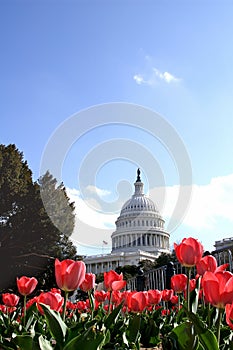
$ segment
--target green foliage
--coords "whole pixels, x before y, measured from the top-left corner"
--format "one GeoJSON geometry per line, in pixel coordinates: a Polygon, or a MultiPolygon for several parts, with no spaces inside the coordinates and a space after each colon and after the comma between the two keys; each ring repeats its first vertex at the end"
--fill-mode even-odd
{"type": "Polygon", "coordinates": [[[137,272],[137,266],[135,265],[127,265],[123,266],[120,266],[115,269],[116,272],[120,274],[121,273],[123,273],[124,279],[127,280],[135,276],[136,276],[137,272]]]}
{"type": "Polygon", "coordinates": [[[177,262],[176,256],[174,252],[171,254],[165,253],[161,253],[157,259],[155,260],[154,264],[154,268],[158,268],[164,266],[165,266],[170,262],[177,262]]]}
{"type": "Polygon", "coordinates": [[[55,257],[62,259],[76,257],[76,250],[69,238],[72,232],[74,225],[74,204],[70,203],[63,184],[57,186],[57,181],[48,172],[43,176],[38,183],[32,181],[32,173],[27,164],[23,159],[23,154],[17,150],[15,145],[4,146],[0,144],[0,244],[1,248],[0,261],[0,271],[1,275],[0,284],[0,290],[14,286],[16,277],[24,275],[31,276],[36,276],[40,281],[41,288],[53,286],[54,282],[53,267],[55,257]],[[41,191],[48,192],[52,202],[51,208],[56,216],[60,218],[62,231],[55,226],[45,209],[41,197],[41,191]]]}

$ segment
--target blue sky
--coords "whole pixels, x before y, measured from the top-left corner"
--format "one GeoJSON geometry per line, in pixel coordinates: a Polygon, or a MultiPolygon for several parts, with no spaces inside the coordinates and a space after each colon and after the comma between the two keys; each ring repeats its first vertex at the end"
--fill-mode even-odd
{"type": "MultiPolygon", "coordinates": [[[[36,180],[39,175],[40,164],[46,145],[58,128],[71,116],[92,106],[114,102],[122,102],[143,106],[158,113],[170,124],[183,141],[191,162],[194,194],[185,220],[171,235],[171,243],[189,235],[196,236],[202,240],[206,248],[210,249],[215,240],[233,236],[232,229],[233,189],[231,152],[233,148],[232,125],[233,104],[232,100],[233,90],[232,1],[161,1],[60,1],[25,1],[1,0],[0,7],[1,56],[0,74],[1,78],[0,88],[1,144],[15,143],[22,150],[36,180]]],[[[147,168],[143,168],[143,177],[146,189],[152,196],[155,187],[165,186],[167,190],[167,204],[163,214],[169,220],[175,198],[176,186],[180,186],[176,165],[163,143],[151,135],[134,127],[120,124],[102,126],[86,133],[72,145],[64,160],[62,172],[62,179],[77,203],[77,216],[90,217],[80,203],[80,197],[94,208],[92,231],[89,232],[89,239],[85,241],[87,227],[77,226],[75,240],[83,243],[80,251],[93,252],[97,250],[87,247],[92,243],[101,250],[102,239],[107,240],[110,246],[110,235],[114,227],[114,216],[104,217],[102,201],[109,203],[118,199],[117,186],[120,181],[126,197],[130,196],[137,166],[141,166],[140,152],[135,155],[140,159],[125,159],[120,153],[111,159],[101,160],[88,185],[98,189],[98,197],[87,184],[81,186],[79,174],[85,158],[93,150],[98,150],[99,144],[122,139],[128,144],[130,139],[137,146],[144,147],[153,154],[163,176],[152,175],[147,168]],[[154,177],[153,187],[148,179],[154,177]]],[[[81,115],[77,114],[80,124],[85,123],[81,115]]],[[[95,114],[93,118],[97,124],[99,116],[95,114]]]]}

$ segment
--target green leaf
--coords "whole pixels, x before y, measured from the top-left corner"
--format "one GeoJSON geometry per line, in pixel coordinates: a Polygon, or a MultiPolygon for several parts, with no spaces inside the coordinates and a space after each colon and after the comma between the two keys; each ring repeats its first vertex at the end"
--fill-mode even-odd
{"type": "Polygon", "coordinates": [[[136,343],[138,338],[140,334],[139,329],[140,331],[141,317],[139,314],[135,314],[133,318],[131,318],[129,324],[127,332],[128,340],[133,343],[136,343]]]}
{"type": "Polygon", "coordinates": [[[79,336],[74,338],[68,343],[64,346],[63,350],[75,350],[79,349],[86,350],[100,350],[105,341],[105,336],[102,332],[97,334],[90,328],[83,334],[79,335],[79,336]]]}
{"type": "Polygon", "coordinates": [[[214,334],[211,330],[207,328],[206,324],[202,321],[201,321],[199,317],[191,312],[187,312],[188,314],[189,319],[192,321],[196,333],[199,337],[201,343],[205,350],[219,350],[219,346],[218,345],[217,340],[214,334]]]}
{"type": "Polygon", "coordinates": [[[45,317],[51,334],[60,346],[61,345],[62,345],[64,341],[66,334],[68,328],[62,319],[60,314],[57,312],[53,310],[51,310],[49,306],[44,304],[40,304],[44,312],[45,317]]]}
{"type": "Polygon", "coordinates": [[[115,323],[120,313],[122,308],[122,304],[121,304],[111,312],[108,316],[104,322],[105,327],[108,329],[112,326],[111,325],[115,323]]]}
{"type": "Polygon", "coordinates": [[[18,345],[20,349],[27,350],[32,350],[33,348],[33,338],[29,335],[17,335],[15,339],[16,344],[18,345]]]}
{"type": "Polygon", "coordinates": [[[176,342],[178,345],[179,350],[188,350],[186,349],[192,350],[196,350],[198,345],[198,339],[194,332],[194,327],[191,322],[187,321],[174,328],[170,335],[176,342]]]}
{"type": "Polygon", "coordinates": [[[39,345],[41,350],[53,350],[53,348],[48,340],[46,340],[41,334],[38,339],[39,341],[39,345]]]}

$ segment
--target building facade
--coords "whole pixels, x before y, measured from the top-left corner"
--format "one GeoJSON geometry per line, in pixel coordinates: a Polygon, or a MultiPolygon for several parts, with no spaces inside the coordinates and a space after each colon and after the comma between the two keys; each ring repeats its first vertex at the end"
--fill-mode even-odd
{"type": "Polygon", "coordinates": [[[216,251],[220,251],[229,249],[233,249],[233,237],[229,237],[231,238],[225,238],[221,240],[215,241],[215,244],[214,244],[216,251]]]}
{"type": "Polygon", "coordinates": [[[164,228],[165,223],[152,200],[144,194],[144,186],[140,174],[140,169],[138,169],[136,182],[134,183],[135,189],[134,193],[130,199],[123,205],[119,216],[116,221],[116,229],[112,234],[112,253],[103,255],[87,256],[84,260],[87,268],[87,272],[100,273],[113,269],[113,270],[119,266],[132,265],[138,265],[139,262],[146,259],[153,261],[163,252],[165,253],[169,253],[169,234],[164,228]]]}

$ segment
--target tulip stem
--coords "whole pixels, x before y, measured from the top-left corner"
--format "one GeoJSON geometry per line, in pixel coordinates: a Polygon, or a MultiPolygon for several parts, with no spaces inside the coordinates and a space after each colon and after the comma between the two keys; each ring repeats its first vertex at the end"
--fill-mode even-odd
{"type": "Polygon", "coordinates": [[[64,300],[63,307],[62,316],[63,322],[65,320],[66,310],[66,306],[68,298],[68,293],[70,292],[65,291],[64,300]]]}
{"type": "Polygon", "coordinates": [[[210,329],[211,325],[211,307],[210,303],[207,304],[208,312],[208,326],[210,329]]]}
{"type": "Polygon", "coordinates": [[[180,300],[181,296],[179,292],[178,294],[178,310],[180,310],[180,300]]]}
{"type": "Polygon", "coordinates": [[[90,304],[91,312],[91,319],[93,319],[94,310],[95,308],[95,304],[92,292],[91,290],[88,290],[88,295],[90,304]]]}
{"type": "Polygon", "coordinates": [[[112,297],[112,291],[108,292],[110,293],[109,302],[108,313],[109,315],[111,311],[112,297]]]}
{"type": "Polygon", "coordinates": [[[217,336],[218,346],[220,343],[220,333],[221,325],[223,310],[222,308],[218,308],[218,313],[217,328],[217,336]]]}
{"type": "Polygon", "coordinates": [[[188,276],[187,281],[186,295],[187,299],[187,309],[189,313],[190,311],[190,285],[191,273],[191,269],[189,266],[187,269],[187,278],[188,276]]]}
{"type": "Polygon", "coordinates": [[[24,327],[26,324],[26,295],[24,295],[24,310],[23,308],[24,312],[24,317],[23,321],[24,327]]]}

